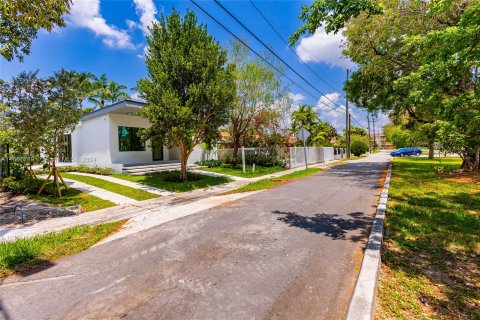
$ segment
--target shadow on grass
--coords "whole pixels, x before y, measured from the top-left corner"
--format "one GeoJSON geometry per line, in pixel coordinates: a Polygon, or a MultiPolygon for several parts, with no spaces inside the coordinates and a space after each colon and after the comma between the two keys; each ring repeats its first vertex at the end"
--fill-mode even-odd
{"type": "MultiPolygon", "coordinates": [[[[435,175],[430,167],[437,164],[439,160],[417,159],[395,159],[393,175],[390,190],[392,197],[388,207],[382,256],[383,268],[379,293],[380,319],[398,318],[407,319],[480,319],[480,256],[479,252],[480,234],[480,194],[477,183],[467,183],[463,180],[444,179],[435,175]]],[[[459,159],[442,159],[442,163],[458,168],[460,163],[459,159]]]]}
{"type": "Polygon", "coordinates": [[[300,228],[313,233],[320,234],[331,238],[335,240],[348,240],[354,242],[364,241],[369,233],[373,219],[368,217],[363,212],[354,212],[350,213],[345,216],[341,216],[338,214],[330,214],[322,213],[314,214],[313,217],[300,215],[294,212],[284,212],[276,210],[276,211],[271,212],[282,216],[277,219],[293,227],[300,228]]]}

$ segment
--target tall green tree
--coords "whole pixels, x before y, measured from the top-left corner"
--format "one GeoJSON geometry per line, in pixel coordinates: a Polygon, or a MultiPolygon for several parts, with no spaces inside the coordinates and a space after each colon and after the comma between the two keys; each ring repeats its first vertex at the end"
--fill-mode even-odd
{"type": "Polygon", "coordinates": [[[6,60],[10,61],[16,58],[21,61],[23,61],[24,56],[29,54],[32,40],[36,37],[39,30],[44,29],[49,32],[56,27],[65,27],[64,15],[69,13],[72,0],[37,0],[33,1],[27,0],[2,0],[0,3],[0,53],[6,60]]]}
{"type": "Polygon", "coordinates": [[[129,99],[130,95],[126,92],[127,86],[119,84],[113,81],[109,81],[105,73],[100,76],[101,77],[94,76],[93,81],[93,89],[88,99],[92,103],[97,107],[101,109],[106,107],[107,103],[114,103],[125,99],[129,99]]]}
{"type": "Polygon", "coordinates": [[[77,77],[78,72],[61,69],[48,78],[38,78],[37,72],[23,73],[16,77],[9,83],[5,84],[2,88],[6,94],[3,101],[7,107],[6,119],[13,133],[18,148],[27,148],[31,150],[39,148],[47,158],[50,165],[50,172],[47,179],[38,192],[41,193],[49,180],[53,175],[53,196],[61,196],[59,180],[63,181],[56,166],[56,161],[64,147],[65,140],[63,136],[73,131],[75,125],[79,120],[82,113],[79,101],[79,93],[77,77]]]}
{"type": "MultiPolygon", "coordinates": [[[[480,20],[480,2],[472,0],[435,0],[431,1],[409,0],[402,1],[390,0],[378,2],[381,12],[377,13],[361,6],[362,0],[346,0],[341,2],[354,9],[355,14],[343,15],[342,11],[332,9],[327,16],[323,15],[325,7],[310,7],[311,24],[307,30],[312,30],[321,23],[328,24],[331,19],[339,22],[337,30],[343,29],[347,39],[344,53],[359,66],[345,86],[350,98],[359,106],[374,111],[378,110],[389,111],[393,122],[398,125],[400,120],[407,120],[406,127],[420,132],[427,138],[430,149],[429,156],[433,158],[433,146],[435,141],[439,139],[440,126],[438,121],[444,121],[464,138],[455,140],[464,142],[460,155],[463,159],[464,170],[480,171],[480,138],[478,74],[480,43],[478,39],[480,20]]],[[[330,1],[316,1],[324,4],[330,1]]]]}
{"type": "Polygon", "coordinates": [[[294,34],[290,36],[290,45],[294,45],[304,33],[314,34],[318,28],[324,26],[327,33],[332,32],[336,33],[342,30],[347,22],[351,19],[356,17],[365,12],[369,15],[374,15],[382,12],[382,6],[377,0],[315,0],[310,6],[306,5],[302,6],[299,18],[305,22],[294,34]]]}
{"type": "Polygon", "coordinates": [[[95,89],[93,81],[94,77],[95,76],[91,73],[87,72],[80,72],[76,74],[76,86],[78,93],[78,102],[80,109],[84,109],[83,105],[84,101],[92,95],[94,94],[94,89],[95,89]]]}
{"type": "Polygon", "coordinates": [[[194,13],[189,10],[183,18],[177,11],[173,11],[170,16],[164,16],[150,28],[151,35],[147,36],[149,50],[146,55],[147,77],[139,81],[137,87],[142,98],[146,99],[146,106],[140,111],[140,115],[150,121],[152,127],[145,129],[142,136],[145,140],[150,139],[154,145],[165,144],[169,146],[175,145],[179,148],[181,160],[181,180],[187,180],[187,164],[189,156],[197,145],[203,142],[208,143],[216,140],[219,135],[219,127],[227,124],[229,113],[235,101],[234,65],[227,65],[226,51],[208,34],[206,26],[197,23],[197,19],[194,13]]]}
{"type": "Polygon", "coordinates": [[[262,122],[267,124],[266,117],[280,117],[282,112],[275,112],[278,106],[275,102],[281,101],[286,94],[282,89],[280,79],[275,72],[260,61],[252,58],[248,55],[247,49],[239,41],[232,44],[232,53],[230,59],[235,66],[235,76],[237,92],[237,97],[236,102],[231,109],[229,113],[229,122],[228,129],[232,140],[233,146],[232,166],[235,168],[238,160],[238,151],[244,141],[242,141],[246,134],[250,131],[255,131],[255,120],[259,120],[259,116],[263,116],[262,122]]]}
{"type": "Polygon", "coordinates": [[[9,83],[5,82],[2,88],[2,94],[4,101],[5,111],[2,121],[3,128],[8,134],[3,136],[2,142],[10,144],[10,149],[14,151],[19,157],[23,157],[26,150],[29,158],[26,162],[29,166],[31,173],[32,157],[41,147],[41,139],[45,129],[42,125],[45,121],[45,113],[48,103],[47,96],[49,88],[47,82],[43,79],[37,77],[38,72],[22,72],[9,83]]]}

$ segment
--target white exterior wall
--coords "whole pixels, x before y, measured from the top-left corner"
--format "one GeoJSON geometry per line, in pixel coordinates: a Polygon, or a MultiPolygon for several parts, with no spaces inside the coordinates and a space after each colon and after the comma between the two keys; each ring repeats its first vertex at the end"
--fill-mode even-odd
{"type": "Polygon", "coordinates": [[[109,142],[111,157],[111,163],[116,164],[123,164],[140,163],[151,162],[153,159],[152,151],[150,147],[150,143],[146,142],[146,146],[145,151],[119,151],[118,127],[122,126],[140,128],[148,128],[150,124],[147,119],[137,116],[110,113],[109,116],[110,120],[109,127],[109,142]]]}
{"type": "MultiPolygon", "coordinates": [[[[84,164],[90,166],[109,167],[114,168],[116,172],[121,172],[123,164],[146,163],[154,161],[150,143],[146,141],[146,146],[145,151],[119,151],[118,127],[121,126],[141,128],[147,128],[151,125],[147,120],[138,116],[121,114],[111,113],[81,121],[72,133],[72,162],[76,165],[84,164]]],[[[188,163],[194,163],[207,158],[206,151],[199,146],[197,146],[189,157],[188,163]]],[[[170,149],[163,148],[163,160],[180,160],[180,153],[178,147],[174,147],[170,149]]],[[[216,158],[216,151],[208,157],[211,158],[216,158]]]]}
{"type": "Polygon", "coordinates": [[[109,167],[111,163],[109,140],[109,122],[108,115],[98,117],[82,121],[78,123],[71,135],[72,145],[72,162],[77,165],[83,164],[91,166],[109,167]]]}

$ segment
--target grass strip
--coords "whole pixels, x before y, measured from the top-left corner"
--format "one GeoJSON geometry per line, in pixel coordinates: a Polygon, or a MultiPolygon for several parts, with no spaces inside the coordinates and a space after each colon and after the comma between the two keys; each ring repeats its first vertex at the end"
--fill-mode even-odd
{"type": "Polygon", "coordinates": [[[159,197],[159,195],[142,190],[119,184],[115,183],[102,179],[94,177],[75,174],[69,173],[62,173],[63,177],[81,182],[115,193],[125,196],[129,198],[134,199],[139,201],[151,199],[159,197]]]}
{"type": "MultiPolygon", "coordinates": [[[[95,196],[84,193],[76,189],[70,187],[66,190],[62,185],[61,189],[62,197],[54,197],[50,195],[44,194],[39,195],[33,194],[27,194],[26,197],[33,200],[38,201],[52,205],[62,207],[76,206],[80,206],[83,212],[93,211],[101,209],[115,206],[116,204],[110,201],[99,198],[95,196]]],[[[50,183],[47,187],[48,189],[52,189],[52,184],[50,183]]]]}
{"type": "Polygon", "coordinates": [[[118,178],[169,191],[174,192],[184,192],[196,189],[209,187],[233,181],[226,177],[214,177],[201,174],[192,173],[188,173],[188,181],[180,181],[180,171],[168,171],[142,175],[115,174],[111,176],[118,178]]]}
{"type": "Polygon", "coordinates": [[[14,274],[27,272],[35,268],[52,265],[54,261],[66,256],[75,254],[89,248],[96,243],[111,234],[119,230],[126,220],[96,225],[92,226],[81,226],[75,227],[58,232],[53,232],[46,234],[24,239],[19,239],[12,242],[4,242],[0,243],[0,277],[6,277],[14,274]]]}
{"type": "Polygon", "coordinates": [[[241,164],[234,168],[229,165],[224,164],[218,167],[208,168],[200,168],[199,170],[235,176],[247,178],[259,177],[264,175],[271,174],[285,170],[285,168],[281,166],[266,167],[258,165],[255,165],[255,171],[252,172],[254,166],[250,165],[246,165],[246,171],[244,174],[241,164]]]}
{"type": "Polygon", "coordinates": [[[393,163],[393,172],[389,194],[382,258],[382,265],[377,298],[376,319],[480,319],[480,175],[476,173],[465,173],[452,171],[460,168],[461,162],[460,158],[444,158],[432,160],[425,158],[394,158],[393,163]]]}
{"type": "Polygon", "coordinates": [[[281,184],[287,183],[287,182],[305,177],[323,171],[319,168],[308,168],[310,169],[296,171],[288,174],[283,175],[279,177],[262,179],[248,184],[237,189],[229,191],[225,194],[227,194],[256,191],[258,190],[269,189],[281,184]]]}

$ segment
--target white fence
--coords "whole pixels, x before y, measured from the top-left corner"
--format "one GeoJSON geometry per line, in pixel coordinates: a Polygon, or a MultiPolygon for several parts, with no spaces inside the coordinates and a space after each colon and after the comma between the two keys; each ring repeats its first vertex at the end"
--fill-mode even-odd
{"type": "MultiPolygon", "coordinates": [[[[245,156],[245,162],[249,163],[253,160],[251,156],[273,156],[284,163],[286,167],[293,168],[305,165],[305,155],[303,147],[291,147],[287,149],[261,148],[244,148],[244,153],[242,154],[242,148],[239,148],[238,153],[238,163],[242,164],[242,155],[245,156]]],[[[321,147],[306,147],[308,164],[320,163],[333,160],[342,159],[346,157],[345,148],[321,147]]],[[[233,155],[233,149],[229,148],[223,149],[214,149],[204,158],[209,159],[217,159],[225,163],[230,163],[233,155]]]]}
{"type": "Polygon", "coordinates": [[[345,151],[343,148],[323,147],[309,147],[305,148],[306,150],[302,147],[290,147],[290,156],[289,167],[293,168],[305,165],[305,153],[307,157],[307,163],[310,164],[320,163],[337,159],[345,158],[345,151]]]}

